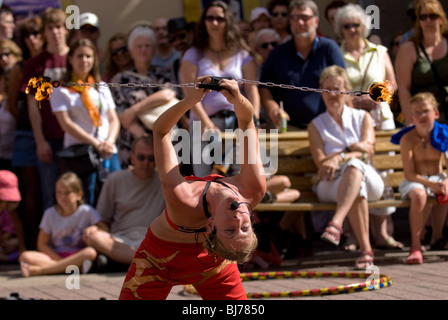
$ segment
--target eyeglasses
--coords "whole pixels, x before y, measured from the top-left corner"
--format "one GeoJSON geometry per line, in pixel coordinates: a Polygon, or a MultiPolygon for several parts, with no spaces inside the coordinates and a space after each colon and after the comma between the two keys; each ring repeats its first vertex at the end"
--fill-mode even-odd
{"type": "Polygon", "coordinates": [[[283,17],[287,17],[288,13],[284,12],[273,12],[271,15],[274,17],[282,16],[283,17]]]}
{"type": "Polygon", "coordinates": [[[137,160],[142,162],[146,159],[149,162],[154,162],[155,158],[154,159],[154,155],[150,155],[146,156],[142,154],[137,154],[136,157],[137,160]]]}
{"type": "Polygon", "coordinates": [[[275,48],[278,44],[278,42],[276,41],[271,41],[273,42],[269,42],[261,43],[260,46],[262,49],[266,49],[270,46],[269,45],[275,48]]]}
{"type": "Polygon", "coordinates": [[[412,113],[414,117],[418,117],[430,115],[429,114],[435,110],[431,109],[428,109],[430,110],[426,110],[419,112],[416,111],[412,113]]]}
{"type": "Polygon", "coordinates": [[[40,32],[38,31],[29,31],[25,33],[24,36],[26,38],[28,38],[32,36],[36,37],[40,35],[40,32]]]}
{"type": "Polygon", "coordinates": [[[227,20],[223,17],[217,16],[206,16],[204,21],[211,22],[217,21],[219,23],[225,23],[226,21],[227,20]]]}
{"type": "Polygon", "coordinates": [[[360,24],[358,23],[354,23],[350,24],[344,24],[343,27],[345,30],[349,30],[353,28],[356,29],[360,27],[360,24]]]}
{"type": "Polygon", "coordinates": [[[9,52],[0,53],[0,58],[4,58],[5,56],[7,58],[13,53],[9,51],[9,52]]]}
{"type": "Polygon", "coordinates": [[[127,52],[127,48],[126,46],[122,46],[122,47],[115,49],[111,51],[111,55],[114,56],[121,55],[127,52]]]}
{"type": "Polygon", "coordinates": [[[291,20],[296,21],[302,20],[302,21],[306,22],[312,18],[314,18],[314,15],[290,15],[291,20]]]}
{"type": "Polygon", "coordinates": [[[183,40],[187,37],[187,33],[183,32],[184,33],[174,34],[176,35],[171,35],[169,38],[169,42],[172,43],[173,43],[178,40],[183,40]]]}
{"type": "Polygon", "coordinates": [[[425,21],[429,19],[432,21],[434,21],[438,19],[439,17],[439,15],[435,14],[421,14],[419,17],[419,18],[421,21],[425,21]]]}

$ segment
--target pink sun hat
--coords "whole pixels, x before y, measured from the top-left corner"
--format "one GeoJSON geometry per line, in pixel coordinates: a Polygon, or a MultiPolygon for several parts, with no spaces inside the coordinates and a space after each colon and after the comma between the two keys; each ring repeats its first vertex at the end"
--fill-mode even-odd
{"type": "Polygon", "coordinates": [[[18,187],[18,179],[16,175],[12,172],[7,170],[0,170],[0,201],[17,202],[21,200],[21,196],[18,187]]]}

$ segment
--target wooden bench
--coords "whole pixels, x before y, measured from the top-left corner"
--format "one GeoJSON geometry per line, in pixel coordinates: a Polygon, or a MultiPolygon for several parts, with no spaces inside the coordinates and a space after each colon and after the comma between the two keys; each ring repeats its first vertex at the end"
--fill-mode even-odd
{"type": "MultiPolygon", "coordinates": [[[[305,131],[297,131],[274,134],[264,133],[259,135],[260,146],[265,147],[269,152],[274,146],[269,142],[277,140],[278,156],[278,170],[276,174],[289,176],[292,184],[291,188],[298,189],[301,193],[301,197],[297,202],[291,203],[260,203],[255,209],[255,211],[304,211],[335,210],[337,204],[333,203],[320,203],[312,190],[313,182],[313,176],[317,173],[317,168],[314,163],[311,154],[309,146],[308,133],[305,131]]],[[[380,171],[384,171],[393,169],[393,172],[388,172],[388,178],[394,190],[394,199],[381,199],[377,201],[369,201],[369,208],[402,207],[409,207],[411,201],[407,200],[403,200],[398,192],[398,184],[404,179],[404,175],[400,152],[400,147],[390,142],[391,136],[400,130],[399,129],[388,131],[377,131],[375,148],[376,153],[373,159],[373,165],[380,171]]],[[[234,138],[231,134],[224,134],[224,139],[229,139],[234,138]]],[[[435,199],[428,200],[435,203],[435,199]]]]}

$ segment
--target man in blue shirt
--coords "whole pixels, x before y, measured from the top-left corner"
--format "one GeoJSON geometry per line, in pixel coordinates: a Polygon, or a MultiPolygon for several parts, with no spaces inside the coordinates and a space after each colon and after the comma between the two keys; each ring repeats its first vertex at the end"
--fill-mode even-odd
{"type": "MultiPolygon", "coordinates": [[[[302,87],[319,88],[319,78],[323,69],[332,65],[338,65],[345,68],[344,60],[338,45],[334,40],[318,36],[317,31],[319,20],[319,13],[317,5],[312,0],[294,0],[290,2],[289,13],[289,21],[293,38],[284,44],[279,46],[270,54],[263,67],[260,79],[261,82],[271,82],[277,84],[284,84],[302,87]]],[[[288,114],[290,129],[305,129],[310,121],[319,114],[325,111],[325,106],[321,97],[320,93],[285,88],[260,86],[260,94],[263,107],[275,126],[278,126],[281,117],[280,102],[283,101],[284,110],[288,114]]]]}

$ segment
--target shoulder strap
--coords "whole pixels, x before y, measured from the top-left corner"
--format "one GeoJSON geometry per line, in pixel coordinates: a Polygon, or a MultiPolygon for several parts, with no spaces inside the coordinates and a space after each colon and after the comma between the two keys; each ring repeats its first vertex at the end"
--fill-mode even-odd
{"type": "Polygon", "coordinates": [[[426,51],[422,43],[420,43],[419,46],[425,56],[426,59],[430,65],[435,79],[437,85],[440,92],[442,98],[446,97],[447,96],[447,92],[446,91],[442,85],[442,81],[439,74],[436,69],[426,51]]]}
{"type": "Polygon", "coordinates": [[[373,59],[373,55],[376,53],[372,53],[372,55],[371,55],[368,63],[364,72],[364,74],[361,84],[360,90],[365,90],[363,89],[364,87],[364,83],[366,78],[367,72],[371,63],[373,59]]]}

